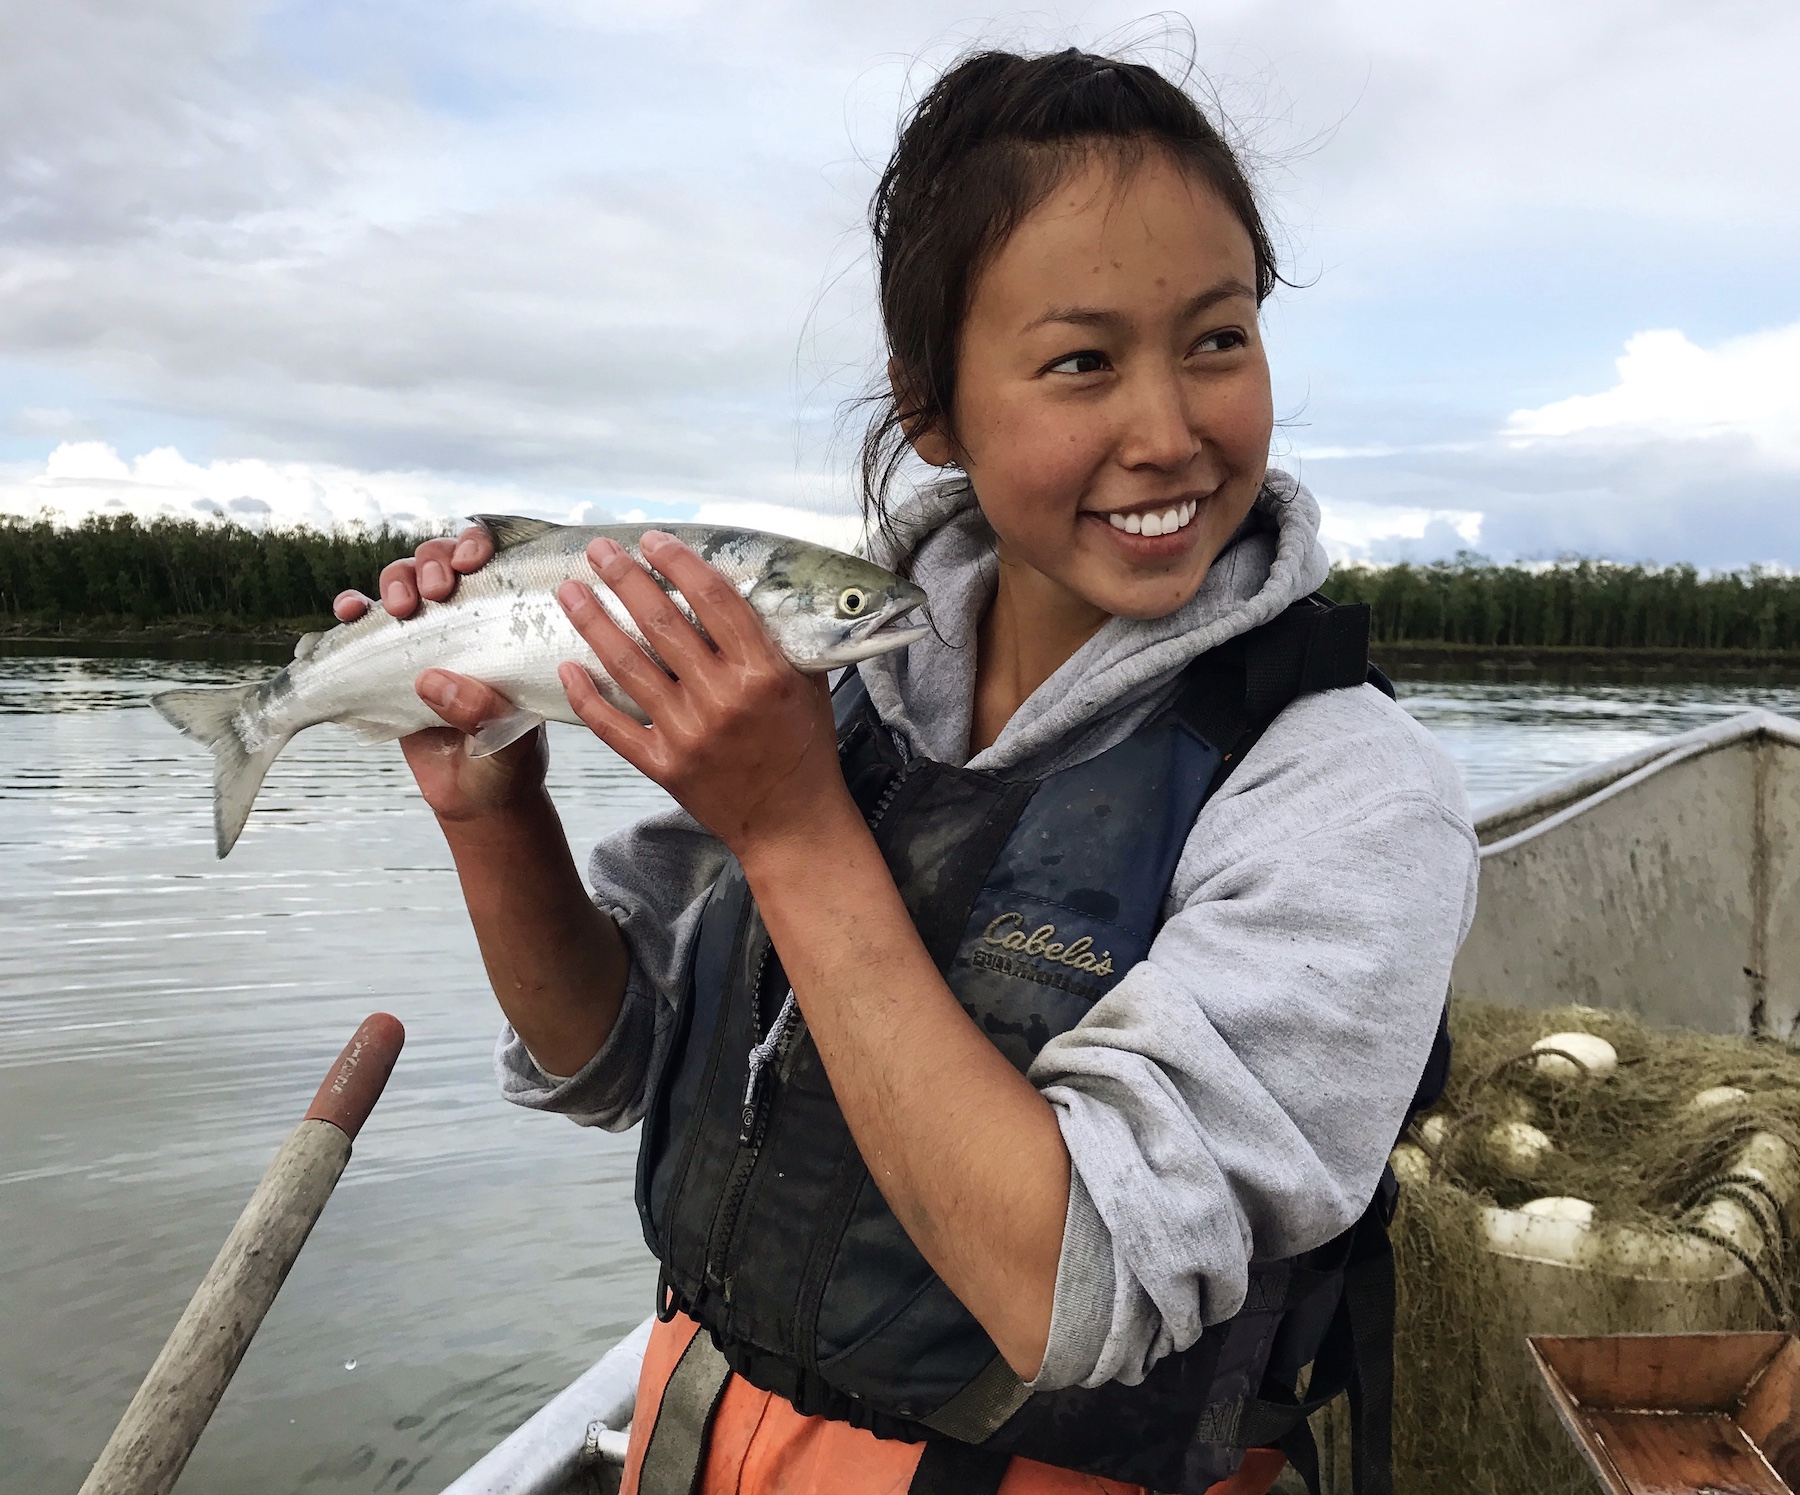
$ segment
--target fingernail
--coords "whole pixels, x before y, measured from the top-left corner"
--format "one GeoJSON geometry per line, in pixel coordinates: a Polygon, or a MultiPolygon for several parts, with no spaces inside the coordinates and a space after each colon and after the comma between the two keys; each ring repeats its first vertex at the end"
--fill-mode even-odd
{"type": "Polygon", "coordinates": [[[421,698],[434,707],[453,705],[456,695],[455,683],[446,673],[434,669],[422,673],[416,683],[416,690],[421,698]]]}
{"type": "Polygon", "coordinates": [[[471,540],[463,540],[458,543],[453,551],[452,560],[452,565],[471,565],[475,563],[478,555],[478,548],[475,542],[471,540]]]}
{"type": "Polygon", "coordinates": [[[639,544],[647,542],[654,542],[658,544],[675,542],[675,537],[667,532],[656,529],[652,529],[644,532],[639,544]]]}
{"type": "Polygon", "coordinates": [[[588,588],[572,579],[561,584],[557,590],[558,599],[567,611],[575,611],[593,600],[593,594],[588,588]]]}
{"type": "Polygon", "coordinates": [[[391,614],[406,606],[408,598],[406,589],[400,582],[395,582],[384,588],[382,595],[384,605],[391,614]]]}
{"type": "Polygon", "coordinates": [[[446,567],[437,561],[427,561],[421,568],[421,584],[435,588],[451,586],[452,578],[446,567]]]}

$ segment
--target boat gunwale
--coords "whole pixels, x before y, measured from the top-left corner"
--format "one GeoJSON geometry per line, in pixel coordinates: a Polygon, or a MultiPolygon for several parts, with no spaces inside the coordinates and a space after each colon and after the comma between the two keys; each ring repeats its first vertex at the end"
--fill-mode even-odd
{"type": "Polygon", "coordinates": [[[1663,739],[1593,767],[1577,770],[1556,780],[1485,807],[1474,823],[1478,839],[1512,823],[1527,821],[1520,829],[1480,845],[1481,860],[1508,852],[1570,822],[1660,772],[1696,758],[1762,737],[1800,748],[1800,722],[1758,707],[1729,718],[1663,739]]]}

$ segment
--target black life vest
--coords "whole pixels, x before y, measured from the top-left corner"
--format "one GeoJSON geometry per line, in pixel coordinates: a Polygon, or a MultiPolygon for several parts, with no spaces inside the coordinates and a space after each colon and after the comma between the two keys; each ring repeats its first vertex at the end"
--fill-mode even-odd
{"type": "MultiPolygon", "coordinates": [[[[975,1463],[995,1474],[1013,1454],[1166,1491],[1199,1492],[1233,1472],[1247,1447],[1281,1444],[1310,1479],[1313,1463],[1304,1414],[1349,1386],[1357,1403],[1360,1495],[1379,1495],[1387,1480],[1385,1375],[1391,1378],[1392,1273],[1385,1227],[1391,1192],[1337,1240],[1295,1259],[1252,1263],[1244,1308],[1153,1368],[1143,1383],[1027,1394],[982,1328],[922,1258],[876,1188],[856,1147],[738,866],[728,864],[704,910],[675,1034],[644,1122],[636,1194],[646,1241],[660,1261],[659,1312],[698,1319],[729,1368],[808,1414],[843,1419],[884,1437],[932,1441],[920,1469],[975,1463]],[[1314,1366],[1304,1406],[1292,1394],[1304,1366],[1314,1366]]],[[[1172,707],[1096,758],[1038,780],[1012,781],[901,753],[852,672],[836,693],[840,762],[928,951],[976,1025],[1023,1072],[1050,1037],[1069,1029],[1148,951],[1178,859],[1202,806],[1277,713],[1300,694],[1384,680],[1367,663],[1368,611],[1308,598],[1270,623],[1195,660],[1172,707]]],[[[1415,1106],[1434,1099],[1448,1065],[1443,1028],[1415,1106]]],[[[943,1488],[981,1488],[959,1476],[943,1488]]]]}

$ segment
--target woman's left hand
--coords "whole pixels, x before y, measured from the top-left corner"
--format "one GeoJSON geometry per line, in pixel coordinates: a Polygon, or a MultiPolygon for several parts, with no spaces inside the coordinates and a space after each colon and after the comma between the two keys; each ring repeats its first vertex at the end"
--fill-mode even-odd
{"type": "Polygon", "coordinates": [[[572,708],[599,738],[667,791],[740,859],[816,829],[821,813],[851,805],[840,770],[826,678],[808,679],[793,668],[769,637],[756,613],[724,577],[671,535],[649,530],[640,542],[643,555],[680,590],[707,633],[703,638],[648,572],[613,540],[596,539],[586,553],[601,581],[616,593],[674,679],[614,622],[586,584],[565,582],[557,594],[568,616],[613,680],[638,704],[653,724],[645,728],[606,701],[581,665],[566,662],[558,671],[572,708]]]}
{"type": "Polygon", "coordinates": [[[581,665],[565,664],[560,678],[577,713],[602,740],[667,790],[738,857],[855,1140],[885,1198],[925,1258],[983,1325],[1022,1380],[1036,1375],[1047,1345],[1070,1188],[1071,1164],[1054,1110],[980,1031],[943,981],[842,778],[826,681],[805,679],[779,653],[752,609],[719,574],[671,537],[651,532],[641,542],[646,559],[681,591],[710,638],[702,637],[648,573],[610,540],[591,544],[587,555],[668,668],[661,668],[611,620],[588,587],[572,581],[558,591],[569,616],[604,668],[654,723],[646,728],[607,703],[581,665]]]}

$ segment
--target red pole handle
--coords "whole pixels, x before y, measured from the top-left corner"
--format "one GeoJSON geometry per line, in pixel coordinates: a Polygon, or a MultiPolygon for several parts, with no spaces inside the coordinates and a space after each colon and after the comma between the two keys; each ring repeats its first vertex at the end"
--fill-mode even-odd
{"type": "Polygon", "coordinates": [[[382,1093],[404,1043],[405,1031],[398,1019],[386,1013],[375,1013],[366,1018],[352,1037],[317,1092],[304,1119],[329,1121],[353,1141],[382,1093]]]}

